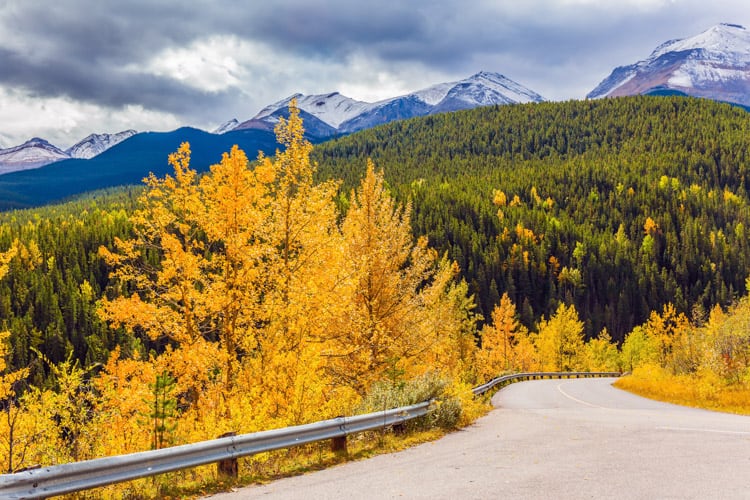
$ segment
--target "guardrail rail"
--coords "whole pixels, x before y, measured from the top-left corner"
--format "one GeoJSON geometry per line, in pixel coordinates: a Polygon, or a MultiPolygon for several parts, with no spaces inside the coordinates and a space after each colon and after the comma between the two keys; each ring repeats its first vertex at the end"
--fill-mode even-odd
{"type": "Polygon", "coordinates": [[[618,372],[526,372],[506,375],[498,377],[482,385],[476,387],[471,390],[476,395],[481,395],[487,392],[497,386],[518,381],[534,379],[555,378],[570,378],[593,377],[618,377],[622,374],[618,372]]]}
{"type": "MultiPolygon", "coordinates": [[[[263,452],[298,446],[319,441],[343,439],[348,435],[370,430],[388,428],[425,415],[430,411],[432,400],[421,403],[368,414],[330,419],[313,423],[235,436],[230,436],[186,445],[45,467],[9,474],[0,474],[0,499],[33,499],[61,495],[192,467],[234,459],[263,452]]],[[[473,389],[474,395],[482,395],[497,386],[517,381],[538,378],[557,378],[619,376],[616,372],[539,372],[514,374],[498,377],[473,389]]]]}

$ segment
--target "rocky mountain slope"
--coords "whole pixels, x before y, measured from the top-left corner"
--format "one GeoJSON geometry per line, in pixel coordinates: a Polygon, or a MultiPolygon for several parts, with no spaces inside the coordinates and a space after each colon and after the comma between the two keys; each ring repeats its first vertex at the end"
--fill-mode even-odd
{"type": "Polygon", "coordinates": [[[648,58],[630,65],[618,67],[586,97],[593,98],[671,92],[750,106],[750,31],[741,26],[733,24],[720,24],[690,38],[669,41],[656,48],[648,58]]]}

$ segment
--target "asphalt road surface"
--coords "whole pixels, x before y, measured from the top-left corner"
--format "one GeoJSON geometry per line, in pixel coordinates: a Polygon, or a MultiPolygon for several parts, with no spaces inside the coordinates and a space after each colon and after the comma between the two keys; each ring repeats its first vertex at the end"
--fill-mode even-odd
{"type": "Polygon", "coordinates": [[[522,498],[557,499],[619,498],[630,499],[750,499],[750,418],[686,408],[643,399],[612,387],[613,379],[535,380],[513,384],[493,396],[494,410],[471,426],[441,439],[400,452],[344,464],[329,469],[212,497],[224,499],[267,498],[300,499],[387,499],[395,498],[474,499],[522,498]]]}

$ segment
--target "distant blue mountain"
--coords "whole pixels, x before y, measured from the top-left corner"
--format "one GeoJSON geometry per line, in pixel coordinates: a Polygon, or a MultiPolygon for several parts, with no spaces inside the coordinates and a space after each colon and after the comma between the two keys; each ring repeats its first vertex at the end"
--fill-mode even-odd
{"type": "Polygon", "coordinates": [[[338,129],[344,133],[349,133],[387,123],[392,121],[406,119],[421,116],[429,114],[433,107],[423,101],[414,95],[408,95],[387,101],[357,116],[342,123],[338,129]]]}
{"type": "Polygon", "coordinates": [[[167,160],[169,154],[176,151],[182,142],[189,142],[191,149],[191,167],[200,172],[207,171],[210,165],[220,162],[222,152],[228,152],[235,143],[244,150],[252,161],[259,151],[272,155],[278,145],[272,131],[247,129],[234,131],[218,135],[191,128],[181,128],[175,131],[163,133],[151,132],[137,134],[91,159],[73,159],[57,162],[40,168],[15,172],[0,176],[0,210],[37,206],[64,199],[85,192],[115,186],[142,183],[142,179],[151,172],[160,177],[172,172],[167,160]]]}

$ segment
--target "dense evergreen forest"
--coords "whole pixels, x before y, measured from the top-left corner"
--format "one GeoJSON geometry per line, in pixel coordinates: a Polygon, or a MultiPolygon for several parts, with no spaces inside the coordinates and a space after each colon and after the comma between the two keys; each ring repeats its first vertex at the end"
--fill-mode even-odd
{"type": "Polygon", "coordinates": [[[748,241],[748,170],[750,166],[750,116],[744,110],[705,100],[675,97],[637,97],[616,99],[492,107],[394,123],[320,145],[314,153],[324,175],[344,178],[351,186],[360,176],[368,156],[384,173],[397,198],[414,200],[414,233],[428,235],[430,243],[458,262],[485,319],[505,291],[518,306],[522,322],[532,329],[542,316],[548,317],[562,303],[574,304],[585,323],[587,337],[596,336],[605,326],[616,341],[666,303],[673,303],[678,311],[700,320],[714,303],[726,306],[743,293],[750,260],[748,241]]]}
{"type": "Polygon", "coordinates": [[[92,193],[76,201],[29,210],[0,213],[0,248],[14,255],[6,264],[8,273],[0,282],[0,330],[11,331],[8,365],[14,369],[33,366],[31,381],[37,384],[43,382],[45,370],[35,350],[43,354],[54,364],[70,358],[88,366],[105,361],[113,348],[122,344],[128,351],[133,339],[121,332],[110,329],[96,314],[96,301],[101,298],[109,283],[109,270],[97,253],[101,245],[112,247],[115,238],[128,236],[132,228],[127,215],[134,209],[140,188],[122,188],[117,190],[92,193]]]}
{"type": "MultiPolygon", "coordinates": [[[[607,100],[490,107],[393,123],[317,146],[312,155],[319,164],[318,177],[344,179],[339,205],[347,205],[350,189],[362,179],[368,156],[383,170],[391,192],[401,201],[412,200],[414,232],[458,263],[486,321],[505,292],[517,306],[522,323],[534,331],[541,317],[550,317],[562,303],[575,305],[590,338],[606,327],[615,341],[668,303],[698,320],[715,304],[728,305],[743,292],[750,262],[748,192],[750,117],[744,110],[703,100],[666,97],[639,97],[607,100]]],[[[121,345],[125,353],[144,348],[147,338],[136,339],[106,325],[95,312],[96,302],[110,286],[109,270],[97,251],[101,245],[112,249],[114,237],[127,237],[132,229],[129,221],[140,187],[113,192],[101,192],[64,205],[0,214],[0,252],[18,247],[0,284],[0,330],[11,331],[11,368],[37,364],[30,381],[42,382],[44,369],[31,348],[36,348],[53,362],[76,358],[85,366],[105,362],[113,347],[121,345]]]]}

